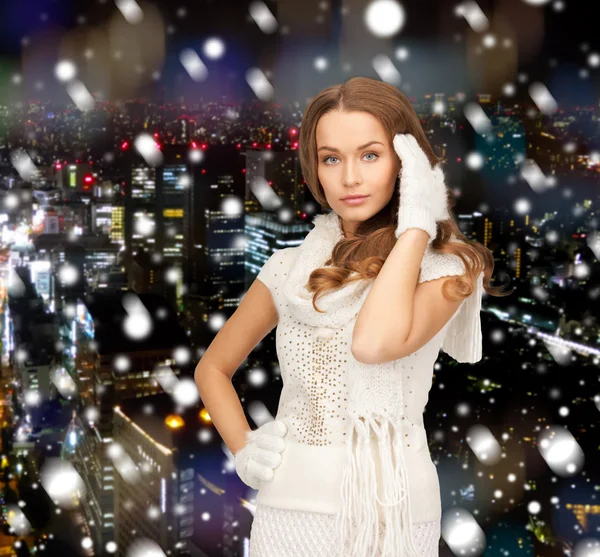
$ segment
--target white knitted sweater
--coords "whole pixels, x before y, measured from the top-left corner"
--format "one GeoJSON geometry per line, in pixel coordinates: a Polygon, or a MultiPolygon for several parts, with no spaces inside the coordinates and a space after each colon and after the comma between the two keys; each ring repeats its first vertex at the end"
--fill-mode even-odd
{"type": "MultiPolygon", "coordinates": [[[[318,299],[317,306],[324,310],[328,297],[344,316],[336,318],[315,312],[309,304],[313,294],[300,287],[313,267],[323,261],[324,253],[307,264],[307,245],[276,251],[257,276],[270,290],[279,315],[275,339],[283,386],[276,419],[284,421],[288,427],[285,450],[272,482],[261,483],[256,502],[279,508],[337,514],[341,540],[351,534],[342,524],[360,524],[364,531],[355,533],[354,556],[365,557],[370,540],[377,540],[379,520],[391,525],[384,549],[397,557],[417,555],[409,540],[411,523],[440,519],[441,503],[437,472],[429,452],[423,416],[432,382],[433,368],[441,347],[460,362],[475,362],[481,359],[480,303],[483,290],[480,276],[475,290],[439,333],[418,351],[404,358],[378,366],[358,365],[353,357],[350,348],[356,313],[351,306],[326,295],[318,299]],[[369,375],[370,382],[363,389],[360,399],[368,399],[370,406],[349,405],[356,390],[353,369],[362,376],[369,375]],[[390,406],[390,400],[398,407],[373,417],[372,408],[390,406]],[[389,382],[377,379],[391,373],[394,383],[391,396],[389,382]]],[[[428,246],[422,262],[419,282],[464,273],[464,265],[457,256],[437,253],[428,246]]],[[[324,242],[322,236],[313,238],[313,251],[324,243],[330,255],[331,244],[341,237],[337,216],[332,213],[315,217],[316,226],[334,233],[324,242]]],[[[373,282],[368,281],[364,288],[358,288],[358,309],[373,282]]]]}

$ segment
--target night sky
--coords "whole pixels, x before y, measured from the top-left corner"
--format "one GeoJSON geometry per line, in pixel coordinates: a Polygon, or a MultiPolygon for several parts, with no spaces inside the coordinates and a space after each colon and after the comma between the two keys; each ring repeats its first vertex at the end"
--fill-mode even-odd
{"type": "MultiPolygon", "coordinates": [[[[226,83],[242,98],[250,91],[244,80],[245,69],[254,65],[273,72],[273,83],[280,101],[291,96],[302,101],[330,84],[342,82],[353,75],[378,76],[368,62],[379,51],[391,55],[399,45],[410,49],[410,59],[405,61],[394,60],[402,76],[402,90],[417,97],[425,93],[463,91],[470,95],[480,92],[500,94],[498,84],[482,76],[500,72],[507,62],[485,49],[480,56],[481,66],[473,65],[474,44],[486,33],[475,34],[464,18],[453,13],[458,2],[443,0],[403,0],[407,17],[405,27],[390,39],[373,39],[361,22],[368,1],[350,0],[265,2],[278,17],[286,11],[291,22],[287,34],[264,35],[248,14],[249,2],[237,0],[193,0],[143,2],[139,6],[151,4],[160,10],[166,31],[166,53],[160,69],[161,81],[151,85],[152,92],[164,87],[173,99],[216,95],[227,90],[226,83]],[[225,41],[227,51],[222,59],[205,61],[212,77],[202,84],[193,83],[181,65],[178,56],[182,49],[190,47],[199,51],[204,40],[215,35],[225,41]],[[353,19],[358,21],[355,42],[360,46],[365,40],[365,58],[359,61],[349,48],[352,70],[341,70],[341,29],[353,19]],[[330,67],[321,73],[314,69],[314,58],[325,55],[330,61],[330,67]],[[349,9],[350,15],[340,16],[342,5],[349,9]],[[325,18],[320,25],[314,21],[319,13],[325,18]],[[301,11],[289,17],[293,9],[301,11]]],[[[515,81],[517,72],[526,72],[528,81],[543,80],[561,105],[597,103],[600,69],[587,66],[587,56],[600,48],[591,2],[564,0],[562,11],[555,11],[556,0],[541,6],[529,6],[525,0],[480,0],[478,4],[490,21],[490,31],[510,29],[518,52],[511,76],[515,81]],[[579,76],[579,71],[586,66],[589,74],[585,80],[579,76]]],[[[59,37],[77,29],[103,27],[118,11],[113,0],[28,0],[17,2],[2,0],[0,10],[0,56],[2,61],[0,78],[5,81],[19,68],[24,51],[32,48],[37,38],[48,34],[59,37]],[[22,37],[29,37],[30,45],[21,46],[22,37]]],[[[60,85],[52,79],[51,64],[48,59],[49,73],[40,77],[46,84],[44,95],[50,98],[69,101],[60,85]]],[[[50,58],[56,42],[46,49],[50,58]]],[[[499,41],[506,35],[498,31],[499,41]]],[[[147,89],[140,89],[140,95],[148,93],[147,89]]]]}

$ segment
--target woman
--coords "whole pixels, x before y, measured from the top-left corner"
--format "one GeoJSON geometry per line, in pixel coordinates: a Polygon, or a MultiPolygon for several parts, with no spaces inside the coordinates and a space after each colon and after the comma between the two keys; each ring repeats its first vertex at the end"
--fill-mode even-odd
{"type": "Polygon", "coordinates": [[[461,363],[481,360],[480,302],[483,291],[496,296],[506,295],[489,284],[495,261],[484,245],[465,239],[449,212],[444,176],[411,103],[396,87],[369,78],[355,78],[324,90],[313,99],[305,111],[300,133],[300,160],[307,185],[319,203],[332,212],[314,217],[315,226],[300,246],[278,250],[269,258],[238,308],[209,347],[197,368],[196,377],[201,396],[218,430],[235,457],[237,475],[258,492],[250,543],[250,557],[367,557],[437,557],[442,509],[437,473],[430,456],[422,418],[432,380],[433,366],[441,348],[461,363]],[[276,419],[251,431],[229,381],[236,368],[259,341],[277,324],[277,348],[283,387],[276,419]],[[366,197],[351,203],[344,198],[355,193],[366,197]]]}

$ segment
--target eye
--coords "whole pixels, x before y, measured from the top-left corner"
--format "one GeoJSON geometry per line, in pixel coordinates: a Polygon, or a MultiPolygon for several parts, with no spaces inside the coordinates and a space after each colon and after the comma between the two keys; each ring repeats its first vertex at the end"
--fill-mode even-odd
{"type": "MultiPolygon", "coordinates": [[[[330,159],[337,159],[337,157],[333,156],[328,156],[324,158],[323,157],[322,162],[328,164],[327,161],[330,159]]],[[[376,153],[372,152],[368,153],[366,153],[365,156],[370,155],[372,155],[376,157],[376,158],[380,158],[379,157],[376,153]]],[[[377,159],[370,159],[372,161],[377,159]]]]}

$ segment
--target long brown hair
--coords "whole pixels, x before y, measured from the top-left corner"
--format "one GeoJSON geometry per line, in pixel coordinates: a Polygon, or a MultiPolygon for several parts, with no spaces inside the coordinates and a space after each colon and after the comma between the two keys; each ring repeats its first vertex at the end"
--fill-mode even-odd
{"type": "MultiPolygon", "coordinates": [[[[312,99],[304,112],[299,137],[299,157],[305,181],[313,196],[323,208],[330,209],[317,174],[318,159],[316,149],[316,126],[322,115],[335,110],[348,112],[359,111],[368,112],[377,118],[384,127],[391,143],[397,133],[412,134],[415,138],[433,166],[442,160],[435,155],[412,104],[400,90],[390,84],[366,77],[353,77],[343,84],[334,85],[323,90],[312,99]]],[[[308,284],[309,291],[316,293],[313,297],[313,307],[320,312],[316,305],[317,298],[328,290],[337,289],[354,280],[375,278],[397,241],[395,234],[398,220],[399,189],[396,185],[390,202],[375,215],[365,221],[359,223],[352,238],[343,238],[334,246],[331,257],[326,263],[327,267],[316,269],[311,273],[308,284]]],[[[513,293],[503,291],[503,287],[490,286],[490,281],[494,266],[493,253],[481,243],[467,238],[461,232],[450,210],[455,204],[451,191],[448,187],[449,219],[437,223],[437,235],[430,247],[441,253],[450,253],[459,256],[466,267],[466,275],[449,277],[443,284],[443,293],[447,298],[455,300],[469,296],[473,291],[476,278],[484,271],[483,285],[486,292],[493,296],[502,297],[513,293]],[[451,241],[452,234],[464,243],[451,241]]]]}

